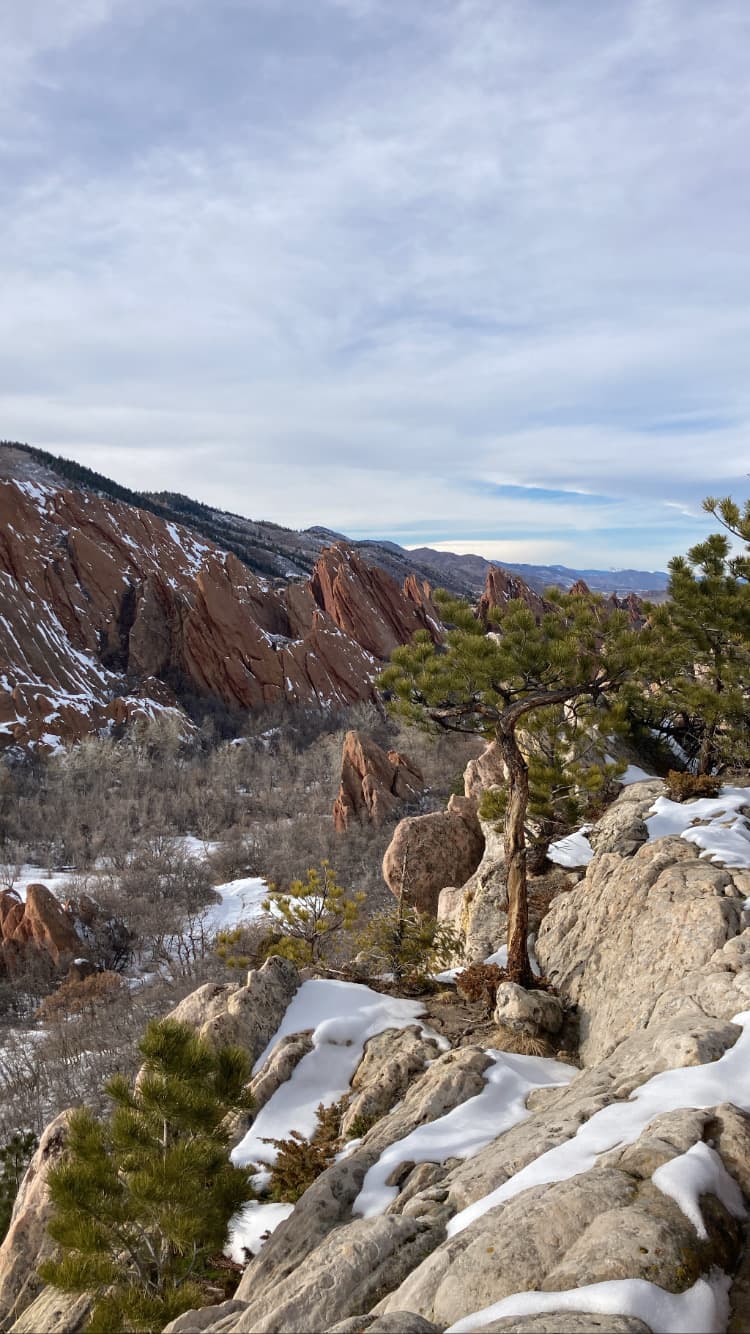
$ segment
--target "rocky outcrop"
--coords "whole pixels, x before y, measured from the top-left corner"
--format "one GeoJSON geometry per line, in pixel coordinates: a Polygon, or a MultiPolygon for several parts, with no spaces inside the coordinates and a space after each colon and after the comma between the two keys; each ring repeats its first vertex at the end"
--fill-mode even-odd
{"type": "Polygon", "coordinates": [[[506,771],[498,743],[490,740],[478,757],[469,761],[464,772],[464,796],[479,799],[484,792],[493,787],[505,785],[506,771]]]}
{"type": "Polygon", "coordinates": [[[31,954],[45,959],[56,967],[64,967],[80,950],[81,946],[71,918],[44,884],[35,883],[28,886],[24,902],[13,890],[0,892],[0,961],[11,973],[25,967],[31,954]]]}
{"type": "Polygon", "coordinates": [[[317,604],[343,632],[351,637],[376,659],[385,660],[399,644],[407,643],[417,630],[427,630],[436,641],[440,636],[439,617],[424,588],[420,591],[415,581],[407,581],[408,587],[406,594],[386,572],[376,567],[369,567],[350,549],[342,544],[336,544],[325,552],[315,567],[310,582],[310,589],[317,604]]]}
{"type": "Polygon", "coordinates": [[[383,859],[383,877],[396,897],[403,890],[407,900],[422,911],[436,916],[440,891],[446,886],[464,883],[475,871],[481,860],[484,848],[484,838],[476,812],[476,803],[471,799],[452,796],[447,810],[401,820],[383,859]]]}
{"type": "Polygon", "coordinates": [[[259,1057],[278,1029],[284,1014],[300,983],[299,973],[295,965],[286,959],[274,956],[265,961],[261,968],[248,973],[245,985],[207,983],[185,998],[171,1013],[169,1017],[192,1026],[203,1036],[217,1045],[241,1045],[254,1061],[259,1057]]]}
{"type": "Polygon", "coordinates": [[[370,567],[343,545],[323,550],[308,583],[273,589],[231,554],[154,514],[92,494],[21,478],[0,483],[0,745],[38,743],[46,747],[177,707],[183,693],[214,698],[237,713],[283,702],[310,707],[343,705],[372,697],[374,676],[394,647],[422,628],[439,638],[439,624],[427,593],[415,584],[405,592],[385,571],[370,567]]]}
{"type": "Polygon", "coordinates": [[[645,819],[655,800],[664,793],[664,786],[660,778],[627,785],[589,832],[588,840],[597,853],[611,852],[623,856],[631,856],[648,840],[648,830],[645,819]]]}
{"type": "MultiPolygon", "coordinates": [[[[14,1207],[8,1232],[0,1247],[0,1330],[11,1330],[42,1291],[43,1285],[36,1272],[39,1264],[53,1255],[54,1245],[47,1235],[46,1228],[51,1209],[47,1181],[48,1172],[60,1159],[66,1148],[68,1112],[57,1117],[46,1129],[22,1182],[14,1207]]],[[[50,1294],[62,1314],[67,1318],[79,1298],[45,1289],[50,1294]]],[[[47,1325],[27,1325],[27,1329],[47,1330],[47,1325]]],[[[88,1312],[89,1304],[85,1303],[80,1318],[88,1312]]]]}
{"type": "Polygon", "coordinates": [[[345,734],[342,753],[340,787],[333,809],[334,826],[337,832],[344,832],[354,823],[369,823],[379,827],[408,803],[416,800],[424,789],[424,781],[421,772],[407,758],[396,751],[386,752],[370,738],[360,732],[352,730],[345,734]]]}
{"type": "MultiPolygon", "coordinates": [[[[554,901],[540,929],[536,948],[540,963],[566,1002],[579,1006],[581,1058],[588,1065],[602,1060],[626,1035],[648,1025],[658,1006],[658,1014],[676,1013],[692,1005],[698,978],[725,947],[730,954],[745,953],[747,946],[734,939],[742,929],[745,893],[734,884],[732,873],[701,858],[697,847],[679,838],[667,838],[643,844],[631,858],[608,852],[595,857],[579,886],[554,901]],[[683,1000],[675,999],[675,987],[683,1000]]],[[[737,989],[727,986],[731,1014],[743,1008],[737,989]]],[[[721,975],[728,980],[732,973],[726,966],[721,975]]]]}
{"type": "Polygon", "coordinates": [[[478,613],[482,621],[486,624],[490,623],[492,610],[504,610],[508,603],[513,600],[521,601],[530,609],[537,621],[550,606],[542,596],[533,589],[518,575],[514,574],[503,568],[493,566],[487,572],[484,590],[478,604],[478,613]]]}

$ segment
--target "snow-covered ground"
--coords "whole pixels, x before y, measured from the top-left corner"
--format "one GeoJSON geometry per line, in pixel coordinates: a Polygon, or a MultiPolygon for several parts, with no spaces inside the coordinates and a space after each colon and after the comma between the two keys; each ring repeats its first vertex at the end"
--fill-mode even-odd
{"type": "Polygon", "coordinates": [[[50,872],[48,869],[30,864],[23,864],[13,882],[13,890],[24,903],[29,884],[38,883],[42,884],[47,888],[58,898],[65,899],[72,881],[77,873],[72,869],[50,872]]]}
{"type": "Polygon", "coordinates": [[[215,892],[220,895],[220,902],[209,906],[206,919],[206,932],[210,935],[233,928],[239,923],[262,915],[263,910],[262,906],[268,895],[268,884],[260,877],[248,877],[238,879],[215,886],[215,892]]]}

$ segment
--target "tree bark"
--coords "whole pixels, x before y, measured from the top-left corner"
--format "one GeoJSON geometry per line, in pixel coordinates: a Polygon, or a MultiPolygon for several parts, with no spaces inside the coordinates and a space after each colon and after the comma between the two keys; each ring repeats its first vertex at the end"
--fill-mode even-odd
{"type": "Polygon", "coordinates": [[[528,954],[528,940],[527,852],[525,834],[525,821],[529,798],[528,766],[515,737],[515,719],[498,726],[497,738],[508,774],[508,798],[504,826],[504,842],[508,903],[507,946],[507,969],[510,980],[524,987],[531,986],[533,975],[528,954]]]}

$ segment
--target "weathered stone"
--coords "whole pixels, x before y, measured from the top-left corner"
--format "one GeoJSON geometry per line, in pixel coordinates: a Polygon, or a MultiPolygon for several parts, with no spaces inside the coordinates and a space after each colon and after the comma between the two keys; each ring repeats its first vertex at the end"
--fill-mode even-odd
{"type": "Polygon", "coordinates": [[[434,1060],[439,1054],[440,1048],[434,1039],[424,1037],[420,1026],[413,1025],[399,1030],[387,1030],[369,1040],[366,1044],[363,1057],[352,1080],[353,1093],[342,1122],[342,1132],[347,1138],[352,1132],[352,1127],[357,1121],[372,1124],[389,1111],[402,1099],[418,1073],[423,1070],[427,1062],[434,1060]]]}
{"type": "Polygon", "coordinates": [[[504,610],[510,600],[522,600],[529,607],[537,621],[550,606],[541,595],[534,591],[520,576],[500,567],[491,567],[487,572],[484,590],[478,604],[478,614],[483,621],[489,623],[491,612],[495,609],[504,610]]]}
{"type": "Polygon", "coordinates": [[[408,901],[423,911],[436,915],[440,891],[447,885],[463,884],[475,871],[481,860],[484,842],[474,803],[468,802],[463,806],[422,816],[410,817],[400,822],[386,851],[383,862],[383,876],[394,895],[398,896],[402,889],[408,901]]]}
{"type": "MultiPolygon", "coordinates": [[[[709,1237],[702,1241],[674,1201],[637,1173],[626,1171],[624,1155],[618,1166],[599,1164],[578,1175],[549,1185],[531,1187],[480,1216],[462,1232],[442,1243],[377,1309],[411,1309],[443,1326],[523,1290],[559,1291],[620,1278],[643,1278],[673,1292],[689,1286],[713,1265],[731,1272],[742,1250],[742,1227],[711,1194],[700,1202],[709,1237]]],[[[653,1141],[655,1129],[671,1160],[683,1151],[685,1123],[682,1113],[676,1113],[675,1135],[680,1147],[669,1149],[669,1116],[659,1117],[659,1127],[646,1127],[645,1136],[653,1141]]]]}
{"type": "Polygon", "coordinates": [[[489,742],[477,758],[469,760],[464,772],[464,791],[466,796],[479,799],[484,792],[490,788],[504,785],[506,778],[506,769],[498,743],[494,740],[489,742]]]}
{"type": "MultiPolygon", "coordinates": [[[[651,1328],[635,1316],[602,1315],[565,1310],[522,1316],[505,1317],[482,1325],[476,1334],[652,1334],[651,1328]]],[[[737,1334],[745,1334],[743,1329],[737,1334]]]]}
{"type": "Polygon", "coordinates": [[[624,858],[609,853],[596,856],[582,882],[566,895],[557,897],[541,926],[536,946],[539,962],[567,1004],[578,1004],[583,1063],[594,1064],[608,1054],[625,1036],[648,1023],[662,994],[708,962],[741,928],[742,901],[726,893],[733,888],[730,873],[699,858],[697,848],[681,838],[670,838],[644,844],[632,857],[624,858]]]}
{"type": "Polygon", "coordinates": [[[300,983],[298,970],[292,962],[273,955],[259,969],[248,972],[246,986],[231,984],[206,984],[185,998],[171,1013],[169,1017],[193,1026],[204,1037],[210,1038],[216,1045],[237,1044],[247,1049],[254,1061],[259,1057],[279,1027],[284,1014],[300,983]]]}
{"type": "Polygon", "coordinates": [[[354,1316],[339,1322],[329,1330],[327,1334],[440,1334],[438,1327],[415,1313],[406,1311],[396,1311],[382,1315],[354,1316]]]}
{"type": "Polygon", "coordinates": [[[250,1088],[253,1099],[255,1115],[265,1105],[281,1085],[290,1078],[299,1062],[312,1050],[312,1030],[307,1032],[286,1035],[273,1048],[262,1068],[252,1080],[250,1088]]]}
{"type": "Polygon", "coordinates": [[[47,1285],[9,1328],[8,1334],[79,1334],[87,1325],[92,1306],[92,1299],[86,1294],[81,1294],[62,1292],[47,1285]]]}
{"type": "Polygon", "coordinates": [[[563,1021],[563,1007],[558,998],[550,993],[535,989],[526,989],[511,982],[502,982],[498,987],[496,995],[496,1004],[494,1017],[497,1023],[514,1031],[533,1034],[539,1032],[555,1034],[560,1031],[563,1021]]]}
{"type": "Polygon", "coordinates": [[[238,559],[178,523],[170,523],[148,511],[52,482],[42,488],[2,478],[0,482],[0,578],[0,617],[5,628],[0,697],[0,744],[53,746],[57,737],[71,742],[108,726],[151,716],[155,702],[184,724],[176,696],[158,677],[180,680],[195,694],[216,698],[232,711],[252,710],[283,702],[317,708],[372,699],[378,665],[420,628],[440,637],[439,619],[427,593],[413,581],[403,590],[383,570],[369,566],[343,544],[323,551],[307,584],[274,590],[238,559]]]}
{"type": "Polygon", "coordinates": [[[616,853],[622,856],[631,856],[648,840],[648,829],[644,818],[657,798],[664,793],[663,782],[659,779],[640,782],[626,786],[614,802],[604,813],[589,832],[588,839],[595,851],[599,853],[616,853]]]}
{"type": "Polygon", "coordinates": [[[402,808],[406,802],[414,801],[425,787],[422,774],[406,757],[395,751],[386,753],[372,739],[357,731],[351,730],[345,734],[342,753],[340,789],[333,808],[334,828],[343,833],[353,823],[371,823],[378,828],[402,808]]]}
{"type": "Polygon", "coordinates": [[[34,882],[28,886],[24,902],[13,890],[0,892],[0,957],[9,971],[15,972],[26,966],[30,954],[44,958],[57,967],[63,967],[80,951],[81,943],[76,933],[72,919],[45,885],[34,882]]]}
{"type": "Polygon", "coordinates": [[[37,1274],[38,1264],[52,1256],[55,1248],[46,1231],[51,1205],[47,1185],[47,1177],[51,1168],[59,1162],[67,1146],[68,1112],[63,1112],[46,1128],[19,1188],[8,1231],[0,1247],[0,1329],[8,1330],[39,1294],[43,1285],[37,1274]]]}

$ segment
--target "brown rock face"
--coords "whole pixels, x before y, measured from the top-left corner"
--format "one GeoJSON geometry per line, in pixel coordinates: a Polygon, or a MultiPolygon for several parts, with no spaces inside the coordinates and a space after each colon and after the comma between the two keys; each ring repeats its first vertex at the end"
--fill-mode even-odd
{"type": "Polygon", "coordinates": [[[323,551],[309,583],[276,590],[250,572],[236,557],[151,513],[94,495],[21,479],[0,481],[0,745],[38,743],[48,747],[177,706],[182,691],[214,698],[238,713],[282,702],[310,707],[336,706],[370,698],[381,662],[418,629],[427,627],[436,639],[440,629],[426,590],[416,585],[405,593],[385,572],[367,567],[342,545],[323,551]]]}
{"type": "Polygon", "coordinates": [[[452,797],[448,810],[401,820],[383,859],[383,876],[394,895],[398,896],[402,887],[406,898],[420,910],[436,915],[440,891],[448,885],[463,885],[479,866],[484,848],[484,839],[476,812],[476,804],[472,799],[452,797]]]}
{"type": "Polygon", "coordinates": [[[332,618],[342,631],[351,636],[376,658],[385,660],[399,644],[407,643],[417,630],[427,629],[436,641],[440,637],[438,615],[430,600],[426,585],[419,585],[415,579],[409,579],[404,592],[384,570],[366,566],[354,553],[340,543],[325,551],[315,567],[310,582],[311,591],[318,605],[332,618]]]}
{"type": "Polygon", "coordinates": [[[353,730],[346,733],[342,750],[341,785],[333,808],[334,826],[338,832],[345,832],[352,823],[371,823],[379,827],[406,802],[414,800],[423,789],[423,775],[406,757],[395,751],[385,752],[370,738],[359,732],[353,730]]]}
{"type": "Polygon", "coordinates": [[[525,602],[537,620],[548,608],[548,603],[520,577],[503,568],[493,567],[487,573],[484,591],[478,605],[478,614],[485,624],[488,620],[490,611],[496,608],[503,609],[511,599],[525,602]]]}
{"type": "Polygon", "coordinates": [[[13,971],[23,966],[24,959],[31,954],[47,956],[55,966],[66,962],[80,951],[80,942],[69,917],[50,891],[43,884],[30,884],[27,890],[25,904],[12,890],[0,893],[0,957],[7,968],[13,971]]]}

